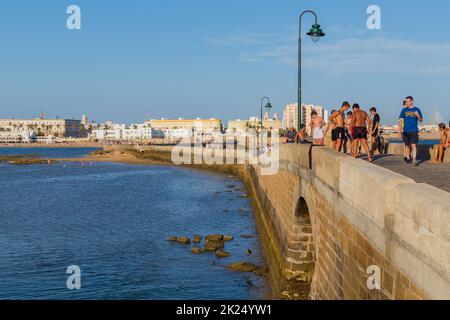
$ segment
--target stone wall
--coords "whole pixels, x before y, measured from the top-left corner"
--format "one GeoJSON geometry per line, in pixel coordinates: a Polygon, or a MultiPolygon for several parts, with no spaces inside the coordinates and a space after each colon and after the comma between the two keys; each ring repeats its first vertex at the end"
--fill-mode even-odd
{"type": "Polygon", "coordinates": [[[263,199],[264,207],[263,219],[273,228],[281,255],[284,270],[311,282],[311,298],[316,299],[450,299],[450,194],[425,184],[417,184],[412,180],[380,167],[336,153],[330,149],[305,145],[282,145],[280,152],[280,171],[275,176],[262,176],[258,165],[252,168],[259,199],[263,199]],[[367,286],[368,272],[372,266],[379,267],[381,279],[380,288],[372,290],[367,286]]]}
{"type": "MultiPolygon", "coordinates": [[[[434,145],[428,144],[419,144],[418,147],[418,158],[422,160],[428,160],[433,159],[434,155],[434,145]]],[[[403,144],[397,143],[390,143],[388,144],[387,145],[387,153],[397,155],[403,155],[403,144]]],[[[449,164],[450,164],[450,149],[449,149],[445,151],[444,158],[444,163],[449,164]]]]}

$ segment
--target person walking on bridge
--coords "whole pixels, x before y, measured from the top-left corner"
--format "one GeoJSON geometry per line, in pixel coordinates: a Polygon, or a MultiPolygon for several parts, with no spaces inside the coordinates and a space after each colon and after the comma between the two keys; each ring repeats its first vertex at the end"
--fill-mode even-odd
{"type": "Polygon", "coordinates": [[[405,99],[405,108],[403,108],[399,117],[399,131],[402,135],[405,146],[405,157],[407,158],[407,162],[412,164],[414,166],[418,166],[417,155],[417,146],[419,142],[419,129],[418,124],[423,122],[423,116],[422,112],[420,108],[414,106],[414,99],[411,95],[405,99]]]}
{"type": "Polygon", "coordinates": [[[368,161],[371,162],[373,161],[368,143],[368,128],[372,128],[372,122],[369,116],[365,111],[361,110],[359,105],[356,102],[353,106],[353,110],[352,121],[354,143],[353,144],[353,154],[354,158],[357,158],[359,146],[362,145],[367,153],[368,161]]]}

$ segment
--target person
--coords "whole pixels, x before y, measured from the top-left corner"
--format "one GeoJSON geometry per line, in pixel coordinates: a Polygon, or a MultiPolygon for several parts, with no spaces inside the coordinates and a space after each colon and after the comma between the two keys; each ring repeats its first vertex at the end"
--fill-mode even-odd
{"type": "Polygon", "coordinates": [[[351,124],[352,122],[352,111],[349,111],[347,114],[345,121],[345,128],[346,132],[344,142],[344,153],[348,153],[352,154],[352,150],[353,137],[351,124]]]}
{"type": "Polygon", "coordinates": [[[417,155],[417,145],[419,142],[419,128],[418,126],[419,122],[423,122],[423,116],[422,112],[420,108],[414,106],[414,99],[412,96],[408,96],[405,100],[405,108],[403,108],[399,117],[399,130],[402,135],[405,147],[405,157],[407,158],[407,162],[412,164],[414,166],[418,166],[417,155]]]}
{"type": "Polygon", "coordinates": [[[443,161],[444,153],[447,148],[448,150],[448,148],[450,144],[450,128],[447,128],[445,124],[441,123],[440,125],[439,123],[440,139],[440,144],[434,146],[434,158],[432,162],[431,163],[435,164],[444,162],[443,161]]]}
{"type": "Polygon", "coordinates": [[[380,154],[379,149],[379,139],[380,123],[381,119],[375,107],[370,108],[370,112],[372,116],[371,139],[372,147],[373,154],[376,155],[380,154]]]}
{"type": "Polygon", "coordinates": [[[305,143],[306,135],[307,135],[306,131],[306,127],[302,127],[297,133],[295,140],[296,143],[305,143]]]}
{"type": "Polygon", "coordinates": [[[311,112],[311,121],[310,125],[312,129],[313,145],[322,146],[324,145],[324,128],[323,130],[324,123],[324,119],[318,115],[316,111],[311,112]]]}
{"type": "Polygon", "coordinates": [[[372,127],[372,122],[368,114],[360,108],[359,104],[355,103],[353,106],[352,125],[354,143],[353,146],[353,154],[354,158],[358,158],[358,149],[361,144],[367,153],[368,161],[371,162],[373,161],[367,139],[368,139],[368,128],[372,127]]]}
{"type": "Polygon", "coordinates": [[[330,115],[326,128],[325,126],[325,131],[324,136],[327,137],[328,132],[331,126],[332,129],[331,134],[331,138],[333,146],[333,150],[335,148],[336,140],[336,124],[334,120],[332,121],[330,120],[332,115],[333,116],[336,112],[336,110],[332,110],[331,113],[331,117],[330,115]]]}
{"type": "Polygon", "coordinates": [[[342,145],[345,137],[345,115],[346,111],[350,108],[350,106],[349,102],[345,101],[342,105],[341,109],[333,114],[331,115],[329,120],[330,122],[334,122],[336,127],[335,135],[336,143],[335,147],[336,151],[341,152],[342,145]]]}
{"type": "Polygon", "coordinates": [[[292,126],[286,135],[287,140],[286,141],[287,144],[292,144],[296,142],[297,133],[296,131],[292,126]]]}

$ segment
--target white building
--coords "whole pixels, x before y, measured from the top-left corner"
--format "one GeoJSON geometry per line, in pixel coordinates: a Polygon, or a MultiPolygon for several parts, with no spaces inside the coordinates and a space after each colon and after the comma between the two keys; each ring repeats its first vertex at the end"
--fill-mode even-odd
{"type": "Polygon", "coordinates": [[[42,118],[30,119],[16,119],[13,118],[9,119],[0,119],[0,130],[7,131],[22,131],[24,130],[35,131],[38,136],[45,136],[52,135],[56,137],[73,137],[75,138],[80,137],[80,128],[81,122],[80,120],[62,119],[46,119],[42,118]]]}
{"type": "Polygon", "coordinates": [[[36,142],[36,134],[34,131],[26,129],[22,129],[24,130],[4,131],[0,131],[0,143],[31,143],[36,142]]]}
{"type": "Polygon", "coordinates": [[[92,138],[99,140],[113,140],[120,141],[124,140],[128,141],[145,140],[150,140],[156,138],[161,138],[162,134],[158,130],[154,130],[146,124],[135,124],[128,126],[124,124],[114,124],[110,123],[102,129],[97,129],[92,131],[92,138]]]}

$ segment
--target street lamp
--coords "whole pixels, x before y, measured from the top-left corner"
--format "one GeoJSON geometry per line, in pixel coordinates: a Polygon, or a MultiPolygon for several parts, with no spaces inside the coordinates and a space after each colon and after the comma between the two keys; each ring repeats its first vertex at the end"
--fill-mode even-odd
{"type": "Polygon", "coordinates": [[[260,128],[260,148],[262,148],[263,138],[262,134],[263,126],[263,109],[265,108],[266,110],[270,111],[272,108],[271,102],[269,98],[268,97],[264,97],[262,98],[261,99],[261,109],[260,128]],[[264,103],[266,100],[267,102],[267,103],[264,108],[264,103]]]}
{"type": "Polygon", "coordinates": [[[261,117],[260,130],[264,129],[263,128],[263,109],[265,108],[266,110],[271,111],[269,110],[273,108],[272,107],[270,99],[267,97],[263,97],[261,100],[261,117]],[[264,102],[267,100],[267,103],[264,108],[264,102]]]}
{"type": "Polygon", "coordinates": [[[313,15],[315,19],[315,21],[307,35],[311,37],[312,41],[315,43],[319,41],[321,37],[325,37],[325,33],[322,30],[320,25],[318,23],[318,18],[316,13],[310,10],[306,10],[301,13],[299,20],[299,33],[298,56],[298,130],[301,130],[303,128],[302,119],[302,109],[301,105],[302,101],[301,74],[301,51],[302,23],[302,19],[305,14],[309,13],[313,15]]]}

